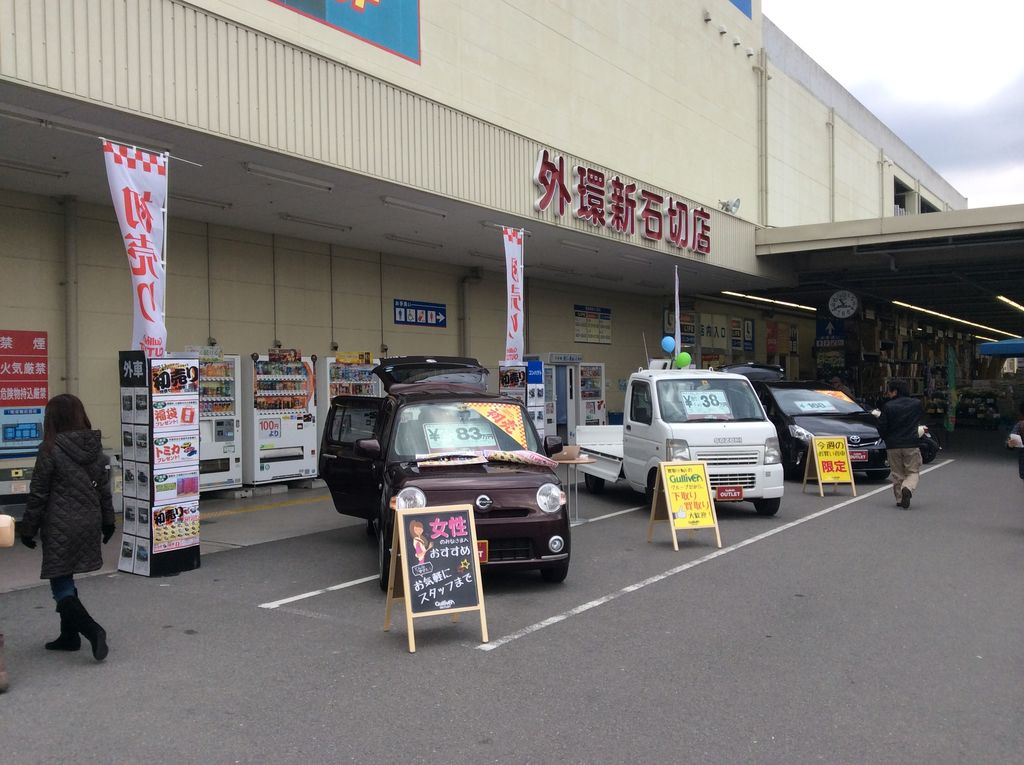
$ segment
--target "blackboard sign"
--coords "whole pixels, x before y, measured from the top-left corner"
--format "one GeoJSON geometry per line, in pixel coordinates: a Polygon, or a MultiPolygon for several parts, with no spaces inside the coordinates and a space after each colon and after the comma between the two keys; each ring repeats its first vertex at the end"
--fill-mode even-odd
{"type": "Polygon", "coordinates": [[[396,511],[384,630],[389,629],[392,602],[400,598],[405,600],[410,652],[415,652],[413,620],[420,617],[452,613],[454,620],[460,612],[476,610],[480,612],[483,643],[488,640],[473,510],[472,505],[449,505],[396,511]]]}

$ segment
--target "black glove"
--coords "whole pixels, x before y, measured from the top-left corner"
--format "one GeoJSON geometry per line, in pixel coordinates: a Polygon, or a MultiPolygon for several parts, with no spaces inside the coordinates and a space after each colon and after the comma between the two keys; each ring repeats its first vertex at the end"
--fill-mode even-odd
{"type": "Polygon", "coordinates": [[[29,549],[36,549],[37,544],[34,538],[23,534],[20,538],[22,543],[29,549]]]}
{"type": "Polygon", "coordinates": [[[113,535],[115,531],[115,524],[105,524],[101,527],[102,529],[102,542],[105,544],[110,540],[113,535]]]}

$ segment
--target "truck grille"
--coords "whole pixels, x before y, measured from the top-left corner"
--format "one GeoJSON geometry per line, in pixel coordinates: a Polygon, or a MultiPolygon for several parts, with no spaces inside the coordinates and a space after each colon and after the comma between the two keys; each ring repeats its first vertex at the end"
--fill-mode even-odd
{"type": "Polygon", "coordinates": [[[760,455],[759,451],[709,450],[696,451],[696,459],[710,465],[721,465],[725,466],[738,465],[758,465],[760,462],[760,455]]]}
{"type": "Polygon", "coordinates": [[[756,487],[756,475],[740,473],[738,474],[715,474],[709,472],[709,483],[712,488],[720,486],[740,486],[746,489],[752,489],[756,487]]]}

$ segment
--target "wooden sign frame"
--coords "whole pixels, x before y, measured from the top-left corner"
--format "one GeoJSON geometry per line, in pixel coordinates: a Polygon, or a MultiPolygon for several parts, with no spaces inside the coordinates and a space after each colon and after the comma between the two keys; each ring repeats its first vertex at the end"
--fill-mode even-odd
{"type": "Polygon", "coordinates": [[[822,472],[820,468],[819,441],[842,441],[844,457],[848,468],[849,480],[828,480],[827,485],[835,486],[850,484],[853,496],[857,496],[854,478],[854,473],[850,459],[848,445],[845,436],[812,436],[805,460],[805,468],[802,486],[802,493],[805,493],[808,480],[814,479],[817,483],[819,491],[819,496],[824,497],[823,486],[827,483],[822,480],[822,472]]]}
{"type": "Polygon", "coordinates": [[[673,547],[675,551],[679,551],[678,530],[685,529],[692,533],[698,529],[713,528],[715,533],[717,547],[721,549],[722,543],[716,509],[710,486],[705,463],[697,461],[664,461],[659,463],[652,499],[647,538],[648,543],[652,542],[654,526],[656,522],[667,522],[672,536],[673,547]],[[702,525],[689,528],[677,525],[673,517],[671,489],[666,474],[666,468],[682,465],[697,468],[702,476],[702,491],[710,508],[713,523],[709,525],[702,525]]]}
{"type": "Polygon", "coordinates": [[[464,504],[397,510],[393,529],[384,628],[387,632],[391,625],[392,604],[397,600],[404,600],[408,640],[408,649],[411,654],[416,652],[414,629],[414,619],[434,616],[451,615],[453,622],[457,622],[461,613],[479,611],[483,644],[489,641],[487,626],[474,514],[472,505],[464,504]],[[402,562],[408,559],[405,537],[402,531],[410,518],[452,511],[467,512],[472,550],[471,558],[478,605],[473,606],[414,613],[412,607],[411,583],[404,573],[402,562]]]}

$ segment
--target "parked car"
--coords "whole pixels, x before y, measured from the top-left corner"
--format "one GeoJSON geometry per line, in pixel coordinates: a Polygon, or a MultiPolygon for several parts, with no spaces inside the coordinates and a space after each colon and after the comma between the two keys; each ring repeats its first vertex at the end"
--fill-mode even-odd
{"type": "Polygon", "coordinates": [[[481,562],[484,570],[497,568],[538,569],[547,582],[562,582],[567,574],[572,550],[565,494],[556,473],[548,466],[507,460],[553,455],[563,449],[560,437],[539,438],[521,401],[486,392],[486,371],[475,359],[454,357],[403,357],[386,359],[372,371],[384,382],[385,397],[341,396],[332,399],[322,439],[319,467],[339,513],[367,519],[367,531],[377,538],[380,588],[387,588],[395,510],[436,505],[473,504],[481,562]]]}
{"type": "Polygon", "coordinates": [[[872,479],[886,479],[890,473],[885,444],[878,431],[875,417],[841,391],[814,381],[758,381],[754,385],[771,421],[776,425],[781,449],[783,467],[787,478],[801,478],[804,473],[811,436],[842,436],[846,438],[853,471],[865,473],[872,479]]]}
{"type": "Polygon", "coordinates": [[[752,381],[776,381],[785,379],[785,372],[783,367],[778,365],[764,364],[753,362],[741,362],[725,365],[718,368],[718,371],[740,374],[746,377],[752,381]]]}

